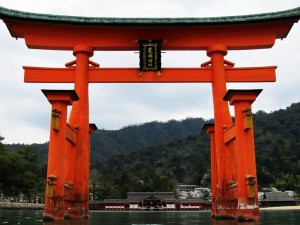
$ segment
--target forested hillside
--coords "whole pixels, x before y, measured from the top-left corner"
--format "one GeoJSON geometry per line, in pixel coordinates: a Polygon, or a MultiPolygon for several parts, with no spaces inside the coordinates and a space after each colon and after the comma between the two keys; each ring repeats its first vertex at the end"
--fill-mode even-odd
{"type": "MultiPolygon", "coordinates": [[[[188,118],[181,121],[172,120],[165,122],[159,122],[155,121],[146,123],[144,124],[127,126],[119,130],[106,130],[100,129],[94,132],[91,139],[91,166],[93,167],[113,155],[120,153],[128,154],[130,152],[152,146],[156,146],[170,142],[186,138],[190,135],[195,135],[200,133],[202,127],[207,121],[201,118],[188,118]]],[[[34,144],[30,145],[33,152],[39,154],[39,162],[43,163],[47,162],[48,142],[43,144],[34,144]]],[[[17,144],[12,145],[7,145],[8,148],[16,151],[17,149],[27,147],[27,145],[17,144]]]]}
{"type": "Polygon", "coordinates": [[[134,151],[128,154],[121,153],[113,156],[109,159],[101,163],[93,169],[91,179],[95,186],[99,186],[94,191],[98,193],[100,198],[125,198],[128,191],[174,191],[177,187],[178,183],[191,184],[199,184],[205,173],[209,173],[210,166],[209,139],[208,135],[202,133],[196,136],[189,136],[185,139],[163,145],[147,148],[142,150],[134,151]]]}
{"type": "MultiPolygon", "coordinates": [[[[124,197],[128,191],[171,191],[175,189],[178,183],[209,185],[208,177],[203,174],[209,174],[210,168],[209,136],[200,129],[206,121],[200,118],[190,118],[182,121],[172,120],[164,123],[152,122],[140,125],[129,126],[116,131],[99,130],[93,134],[91,145],[91,182],[93,191],[101,198],[115,198],[124,197]]],[[[293,190],[300,193],[300,103],[296,103],[285,109],[278,110],[271,113],[260,111],[254,115],[254,123],[258,180],[260,187],[276,187],[280,190],[293,190]]],[[[5,146],[15,151],[9,151],[1,144],[1,150],[2,154],[0,158],[1,172],[5,171],[0,178],[0,189],[5,188],[11,181],[7,180],[7,173],[12,170],[12,157],[24,157],[32,162],[39,162],[38,167],[27,166],[12,171],[18,171],[26,178],[31,174],[37,175],[35,177],[31,176],[38,184],[44,181],[47,152],[47,144],[35,144],[31,146],[17,145],[5,146]],[[25,176],[26,171],[30,172],[25,176]],[[32,153],[34,157],[30,158],[32,153]]],[[[36,189],[40,186],[43,190],[43,185],[35,185],[36,189]]]]}
{"type": "Polygon", "coordinates": [[[257,167],[259,183],[262,186],[267,186],[272,185],[281,190],[287,190],[291,189],[300,192],[300,103],[295,103],[284,110],[282,109],[269,114],[261,111],[254,115],[255,143],[256,149],[257,167]]]}
{"type": "Polygon", "coordinates": [[[29,198],[33,195],[39,194],[44,192],[43,190],[45,187],[45,182],[46,173],[45,164],[38,164],[38,156],[31,151],[29,147],[20,148],[16,151],[9,151],[1,142],[4,137],[0,137],[0,193],[4,193],[6,195],[18,195],[22,192],[24,194],[29,198]]]}
{"type": "Polygon", "coordinates": [[[157,121],[145,123],[145,124],[129,126],[116,131],[98,130],[92,135],[91,142],[91,163],[93,167],[100,162],[113,155],[121,153],[127,154],[134,151],[146,148],[152,146],[156,146],[167,143],[186,138],[190,135],[195,135],[200,133],[202,127],[206,121],[201,118],[188,118],[181,121],[171,120],[167,122],[157,122],[157,121]]]}
{"type": "MultiPolygon", "coordinates": [[[[124,152],[120,154],[114,155],[109,159],[95,166],[96,170],[92,171],[94,186],[98,185],[98,189],[95,190],[98,194],[100,198],[109,197],[124,197],[127,191],[170,191],[175,189],[178,183],[195,184],[205,186],[209,185],[209,181],[205,180],[204,174],[209,174],[210,166],[209,137],[203,131],[198,134],[179,141],[173,142],[167,144],[134,151],[128,154],[124,152]]],[[[260,111],[254,115],[254,124],[258,180],[260,187],[275,187],[282,191],[289,190],[300,191],[300,103],[290,105],[286,110],[282,109],[268,114],[262,111],[260,111]]]]}

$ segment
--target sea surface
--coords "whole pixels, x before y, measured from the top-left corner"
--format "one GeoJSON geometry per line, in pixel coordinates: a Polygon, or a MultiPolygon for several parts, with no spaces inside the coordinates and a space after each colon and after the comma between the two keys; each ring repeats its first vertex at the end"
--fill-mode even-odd
{"type": "Polygon", "coordinates": [[[259,225],[300,225],[300,210],[272,211],[261,211],[260,213],[261,219],[259,223],[253,223],[249,222],[239,223],[234,220],[215,220],[211,219],[209,211],[189,211],[153,212],[148,212],[116,211],[112,212],[102,211],[91,211],[91,218],[84,220],[72,220],[53,222],[42,222],[42,218],[43,212],[39,210],[0,210],[0,225],[2,224],[43,225],[197,225],[259,225]]]}

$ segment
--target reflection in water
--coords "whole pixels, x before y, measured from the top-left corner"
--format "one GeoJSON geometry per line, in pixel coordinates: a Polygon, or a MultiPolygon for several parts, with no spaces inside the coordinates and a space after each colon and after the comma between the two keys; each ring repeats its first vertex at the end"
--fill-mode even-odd
{"type": "Polygon", "coordinates": [[[264,211],[260,212],[260,223],[248,222],[238,222],[235,220],[216,220],[211,218],[211,213],[208,211],[179,211],[157,212],[143,212],[121,211],[115,211],[111,212],[103,211],[91,211],[91,219],[73,220],[65,220],[53,222],[42,222],[43,211],[27,210],[0,210],[0,224],[33,225],[259,225],[257,224],[266,225],[299,225],[300,217],[300,210],[288,211],[264,211]]]}
{"type": "Polygon", "coordinates": [[[258,225],[261,223],[257,222],[238,222],[238,221],[234,219],[230,220],[220,220],[212,219],[212,225],[258,225]]]}
{"type": "Polygon", "coordinates": [[[90,225],[90,220],[88,219],[80,219],[76,220],[65,220],[50,222],[43,222],[43,225],[90,225]]]}

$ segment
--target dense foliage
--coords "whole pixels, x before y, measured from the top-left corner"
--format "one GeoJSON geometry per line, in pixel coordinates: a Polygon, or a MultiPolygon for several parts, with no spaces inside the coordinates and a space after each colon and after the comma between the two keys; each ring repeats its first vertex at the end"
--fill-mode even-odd
{"type": "Polygon", "coordinates": [[[113,155],[121,153],[128,154],[134,151],[164,144],[185,138],[190,135],[195,135],[200,133],[202,127],[206,121],[201,118],[188,118],[181,121],[171,120],[167,122],[159,122],[155,121],[139,125],[133,125],[117,130],[110,131],[104,130],[98,130],[92,135],[91,146],[91,165],[93,167],[103,160],[105,160],[113,155]]]}
{"type": "MultiPolygon", "coordinates": [[[[99,198],[108,197],[117,197],[124,196],[127,191],[145,191],[166,190],[171,191],[176,187],[177,183],[210,185],[208,181],[202,180],[209,171],[210,167],[209,152],[209,140],[207,135],[199,130],[196,134],[185,139],[158,146],[154,143],[154,147],[142,148],[129,153],[124,151],[118,154],[114,154],[105,161],[94,164],[100,180],[94,180],[98,188],[94,189],[99,198]]],[[[255,140],[257,164],[258,180],[260,187],[275,187],[282,191],[289,190],[300,191],[300,103],[290,105],[286,110],[282,109],[268,114],[262,111],[260,111],[254,115],[255,140]]]]}
{"type": "Polygon", "coordinates": [[[258,178],[260,186],[273,186],[281,190],[295,190],[300,194],[300,103],[295,103],[284,110],[282,109],[269,114],[262,111],[257,112],[254,116],[255,138],[258,178]]]}
{"type": "Polygon", "coordinates": [[[140,151],[134,151],[128,154],[121,154],[113,156],[109,159],[99,164],[96,168],[101,179],[98,180],[91,176],[91,180],[98,184],[94,190],[98,198],[117,197],[125,197],[127,192],[132,191],[176,191],[178,183],[193,184],[198,184],[204,175],[209,169],[210,163],[209,145],[208,136],[203,133],[199,136],[188,136],[186,139],[154,147],[150,147],[140,151]]]}
{"type": "MultiPolygon", "coordinates": [[[[100,198],[123,198],[128,191],[174,191],[178,183],[209,185],[208,175],[210,170],[209,136],[200,129],[206,121],[200,118],[190,118],[181,121],[172,120],[165,123],[154,122],[126,127],[116,131],[99,130],[93,134],[91,144],[91,192],[100,198]]],[[[296,103],[285,109],[267,113],[260,111],[254,115],[254,124],[258,179],[259,187],[275,187],[281,190],[292,190],[300,192],[300,103],[296,103]]],[[[8,151],[2,143],[0,147],[0,189],[11,193],[11,187],[26,192],[43,190],[44,186],[40,185],[45,179],[45,167],[47,156],[47,144],[35,144],[29,147],[24,145],[11,145],[6,147],[14,151],[8,151]]]]}
{"type": "Polygon", "coordinates": [[[44,171],[46,165],[41,165],[37,163],[37,154],[32,153],[29,147],[21,148],[15,151],[9,151],[1,142],[4,138],[0,137],[0,190],[3,194],[8,195],[17,196],[22,193],[29,199],[32,195],[37,195],[44,192],[44,182],[46,175],[44,171]]]}

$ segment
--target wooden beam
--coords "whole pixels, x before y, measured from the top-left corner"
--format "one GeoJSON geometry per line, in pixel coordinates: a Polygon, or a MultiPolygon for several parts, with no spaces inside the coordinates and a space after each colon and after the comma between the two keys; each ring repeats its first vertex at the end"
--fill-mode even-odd
{"type": "MultiPolygon", "coordinates": [[[[161,74],[154,72],[145,72],[141,74],[138,68],[97,68],[93,67],[89,69],[89,82],[92,83],[178,83],[208,83],[212,82],[211,67],[201,68],[166,68],[162,69],[161,74]]],[[[73,83],[74,81],[75,67],[65,68],[52,68],[30,67],[23,67],[25,72],[24,81],[30,83],[73,83]]],[[[276,67],[274,65],[270,67],[226,68],[226,78],[227,82],[272,82],[276,81],[275,71],[276,67]]]]}
{"type": "Polygon", "coordinates": [[[227,82],[275,82],[276,80],[276,71],[277,66],[270,66],[268,67],[253,67],[233,68],[227,68],[226,71],[226,78],[227,82]]]}
{"type": "Polygon", "coordinates": [[[224,143],[227,144],[231,141],[235,139],[236,137],[236,131],[235,124],[233,124],[224,131],[224,143]]]}
{"type": "Polygon", "coordinates": [[[71,143],[74,145],[77,143],[77,139],[78,133],[77,129],[73,126],[67,123],[66,130],[66,139],[71,143]]]}
{"type": "Polygon", "coordinates": [[[65,68],[54,68],[34,67],[29,67],[25,66],[23,67],[24,71],[24,81],[30,83],[74,83],[75,67],[65,68]]]}

